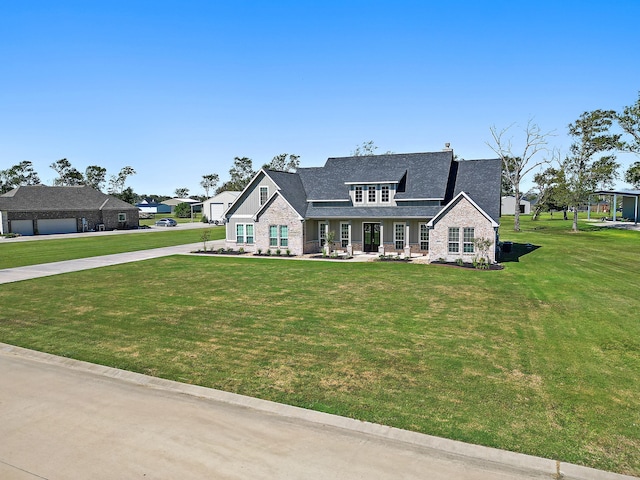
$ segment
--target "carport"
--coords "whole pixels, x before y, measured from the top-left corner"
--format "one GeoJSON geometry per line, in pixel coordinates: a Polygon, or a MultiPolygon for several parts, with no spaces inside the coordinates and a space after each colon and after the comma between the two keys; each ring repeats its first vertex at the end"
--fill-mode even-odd
{"type": "Polygon", "coordinates": [[[621,217],[624,218],[630,219],[636,224],[638,223],[639,213],[640,190],[601,190],[595,192],[589,196],[588,219],[591,219],[591,200],[592,196],[603,196],[612,197],[611,208],[612,220],[616,221],[618,205],[622,207],[621,217]]]}

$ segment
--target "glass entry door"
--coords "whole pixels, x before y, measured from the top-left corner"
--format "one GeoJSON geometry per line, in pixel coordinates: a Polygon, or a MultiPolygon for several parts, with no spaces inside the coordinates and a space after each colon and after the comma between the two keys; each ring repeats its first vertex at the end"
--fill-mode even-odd
{"type": "Polygon", "coordinates": [[[364,240],[363,245],[363,252],[378,252],[378,248],[380,244],[380,223],[363,223],[363,236],[364,240]]]}

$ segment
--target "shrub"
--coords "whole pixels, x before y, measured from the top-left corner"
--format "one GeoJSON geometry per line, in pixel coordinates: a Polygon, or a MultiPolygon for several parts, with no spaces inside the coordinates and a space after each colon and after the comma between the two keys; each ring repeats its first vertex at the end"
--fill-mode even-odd
{"type": "Polygon", "coordinates": [[[458,258],[457,260],[456,258],[456,264],[459,266],[463,266],[464,264],[463,260],[462,258],[458,258]]]}
{"type": "Polygon", "coordinates": [[[240,247],[239,249],[239,253],[241,254],[245,253],[245,251],[243,247],[240,247]]]}
{"type": "Polygon", "coordinates": [[[202,223],[208,223],[208,219],[206,214],[203,214],[201,220],[202,223]]]}
{"type": "Polygon", "coordinates": [[[220,248],[216,251],[220,254],[224,253],[225,251],[225,249],[221,247],[222,248],[220,248]]]}
{"type": "Polygon", "coordinates": [[[268,256],[271,256],[271,250],[267,249],[269,250],[266,250],[265,254],[268,256]]]}
{"type": "Polygon", "coordinates": [[[276,255],[279,256],[281,255],[281,250],[279,249],[276,250],[276,255]]]}
{"type": "Polygon", "coordinates": [[[260,248],[257,249],[257,254],[260,255],[262,254],[262,249],[260,248]]]}
{"type": "Polygon", "coordinates": [[[286,251],[286,255],[289,256],[291,255],[291,253],[290,249],[287,249],[286,251]]]}

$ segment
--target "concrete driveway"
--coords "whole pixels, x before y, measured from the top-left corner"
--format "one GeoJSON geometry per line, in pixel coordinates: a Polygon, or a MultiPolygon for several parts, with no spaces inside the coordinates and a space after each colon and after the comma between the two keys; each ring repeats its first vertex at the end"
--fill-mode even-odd
{"type": "MultiPolygon", "coordinates": [[[[479,479],[505,480],[554,478],[558,467],[554,461],[456,442],[204,388],[187,385],[0,344],[0,478],[21,480],[44,479],[220,479],[479,479]]],[[[621,479],[626,477],[562,463],[563,479],[621,479]]]]}

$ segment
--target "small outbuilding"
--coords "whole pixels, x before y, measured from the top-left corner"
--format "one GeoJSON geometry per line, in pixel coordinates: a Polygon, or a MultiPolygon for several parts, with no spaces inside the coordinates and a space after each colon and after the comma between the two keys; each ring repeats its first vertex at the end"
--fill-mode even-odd
{"type": "MultiPolygon", "coordinates": [[[[515,201],[515,196],[501,196],[501,215],[515,215],[516,202],[515,201]]],[[[531,202],[522,198],[520,200],[519,214],[531,214],[531,202]]]]}
{"type": "Polygon", "coordinates": [[[237,191],[224,191],[213,197],[206,200],[202,203],[202,214],[207,216],[210,223],[223,224],[225,220],[224,215],[225,211],[231,206],[241,192],[237,191]]]}
{"type": "Polygon", "coordinates": [[[20,186],[0,196],[0,233],[18,233],[22,235],[35,235],[79,232],[97,230],[130,229],[139,227],[139,212],[138,208],[117,198],[98,191],[88,186],[39,186],[20,186]]]}

